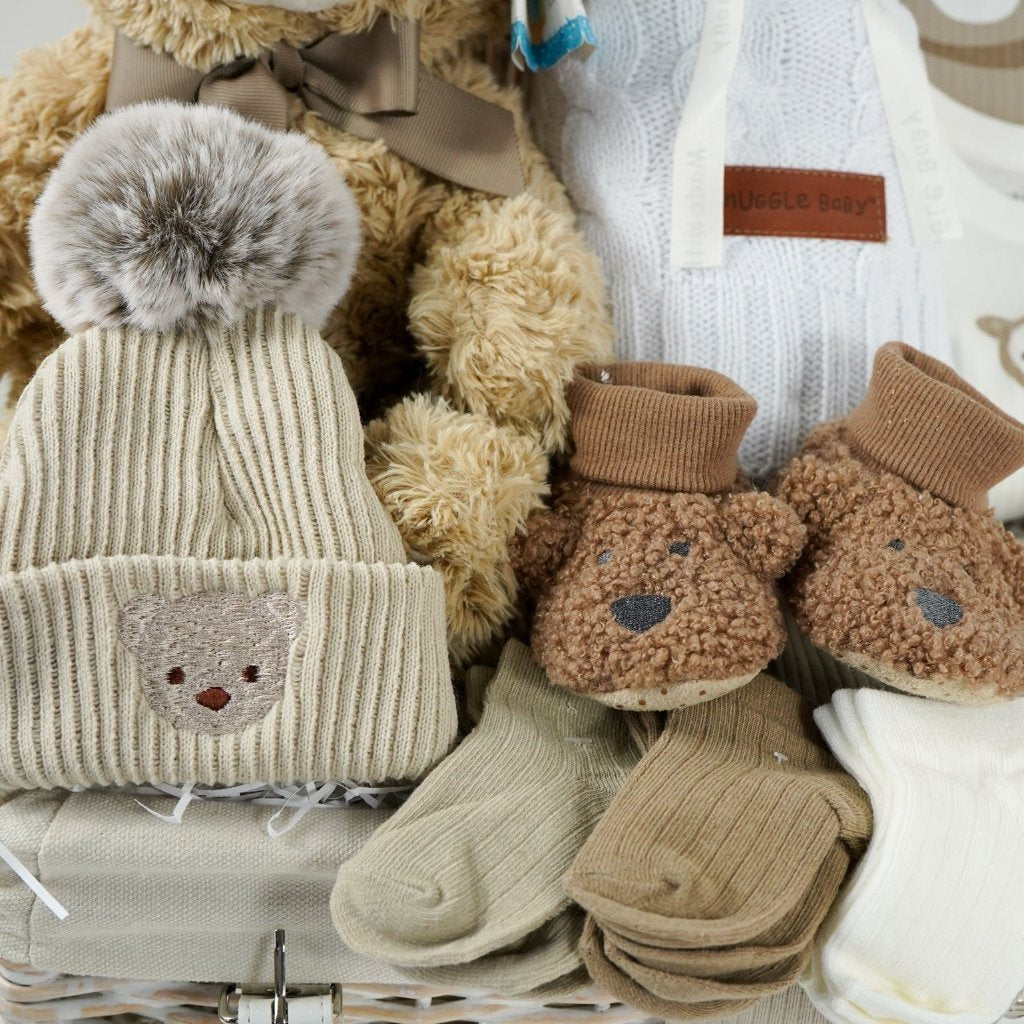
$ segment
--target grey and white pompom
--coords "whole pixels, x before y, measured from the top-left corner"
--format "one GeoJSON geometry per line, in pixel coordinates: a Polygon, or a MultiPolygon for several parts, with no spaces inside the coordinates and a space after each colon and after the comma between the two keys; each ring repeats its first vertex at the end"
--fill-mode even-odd
{"type": "Polygon", "coordinates": [[[130,107],[104,116],[71,146],[47,183],[35,209],[30,228],[33,273],[46,308],[72,334],[93,326],[130,326],[146,330],[193,332],[239,322],[248,309],[275,306],[298,315],[312,327],[321,327],[349,286],[360,243],[360,218],[353,196],[323,150],[300,134],[272,131],[220,107],[155,103],[130,107]]]}

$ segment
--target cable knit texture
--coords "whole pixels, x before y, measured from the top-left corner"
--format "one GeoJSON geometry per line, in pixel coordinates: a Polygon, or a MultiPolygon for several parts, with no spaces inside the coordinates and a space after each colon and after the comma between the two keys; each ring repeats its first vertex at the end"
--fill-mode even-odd
{"type": "MultiPolygon", "coordinates": [[[[455,738],[455,708],[446,655],[442,578],[431,569],[406,563],[399,534],[371,490],[362,464],[362,438],[355,401],[338,357],[294,316],[269,311],[250,314],[242,325],[203,337],[95,329],[64,344],[43,365],[19,404],[0,466],[0,783],[21,788],[192,781],[213,784],[340,778],[371,780],[419,777],[445,755],[455,738]],[[225,661],[254,626],[243,621],[228,650],[165,613],[174,602],[197,595],[234,607],[243,598],[269,597],[253,605],[289,619],[283,682],[272,701],[225,732],[218,719],[257,698],[260,665],[225,661]],[[221,682],[194,695],[189,723],[163,711],[152,689],[181,691],[218,673],[221,682]]],[[[226,626],[210,618],[210,638],[226,626]]]]}
{"type": "MultiPolygon", "coordinates": [[[[758,400],[759,412],[740,452],[741,462],[754,476],[764,476],[783,463],[814,424],[848,413],[864,392],[875,348],[898,337],[941,358],[949,358],[937,253],[914,249],[859,0],[747,0],[738,62],[728,94],[725,163],[871,173],[885,176],[889,242],[884,244],[804,238],[726,237],[721,268],[671,270],[669,258],[672,149],[677,125],[692,75],[703,24],[704,0],[594,0],[588,9],[601,46],[586,63],[567,61],[537,81],[533,112],[539,135],[581,211],[581,224],[608,277],[618,335],[617,354],[624,359],[662,360],[710,367],[732,378],[758,400]]],[[[912,20],[893,3],[893,15],[913,33],[912,20]]]]}

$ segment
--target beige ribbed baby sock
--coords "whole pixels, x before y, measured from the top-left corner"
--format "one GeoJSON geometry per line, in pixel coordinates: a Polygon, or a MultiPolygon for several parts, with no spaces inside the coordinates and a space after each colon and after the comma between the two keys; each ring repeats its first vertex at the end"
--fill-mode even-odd
{"type": "Polygon", "coordinates": [[[405,967],[435,967],[470,963],[522,940],[569,907],[561,879],[639,758],[622,713],[552,686],[522,643],[508,643],[487,693],[480,724],[456,751],[439,766],[357,856],[342,866],[331,900],[335,925],[350,948],[405,967]]]}
{"type": "Polygon", "coordinates": [[[871,818],[867,797],[818,742],[808,706],[781,682],[763,674],[745,688],[708,703],[672,711],[661,738],[641,762],[576,859],[567,879],[567,891],[608,929],[640,942],[694,949],[782,939],[777,929],[797,905],[812,898],[812,889],[838,841],[859,849],[870,832],[871,818]]]}
{"type": "Polygon", "coordinates": [[[519,942],[470,962],[447,967],[405,968],[409,978],[439,987],[458,990],[467,987],[484,988],[509,997],[566,994],[586,983],[584,978],[579,977],[582,963],[578,947],[586,914],[579,907],[570,906],[519,942]]]}

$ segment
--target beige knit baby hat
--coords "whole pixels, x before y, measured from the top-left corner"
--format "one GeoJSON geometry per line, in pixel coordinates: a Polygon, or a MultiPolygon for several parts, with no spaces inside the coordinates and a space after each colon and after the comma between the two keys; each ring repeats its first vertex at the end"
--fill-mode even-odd
{"type": "Polygon", "coordinates": [[[365,478],[359,412],[339,358],[292,308],[323,320],[347,286],[358,247],[358,217],[353,200],[324,154],[300,136],[271,132],[220,109],[155,104],[108,116],[74,145],[50,181],[33,218],[33,266],[49,308],[66,325],[98,324],[71,338],[43,363],[17,406],[0,467],[0,786],[20,788],[194,781],[210,785],[336,779],[376,781],[418,778],[446,754],[455,739],[456,713],[447,660],[442,580],[433,569],[407,563],[398,533],[365,478]]]}

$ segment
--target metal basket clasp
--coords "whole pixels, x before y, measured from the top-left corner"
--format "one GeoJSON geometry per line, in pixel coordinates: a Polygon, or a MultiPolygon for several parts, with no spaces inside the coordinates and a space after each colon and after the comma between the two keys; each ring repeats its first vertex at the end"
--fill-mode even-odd
{"type": "Polygon", "coordinates": [[[285,932],[279,928],[274,935],[274,983],[272,987],[261,986],[225,985],[221,992],[218,1005],[218,1015],[222,1024],[240,1024],[240,1010],[244,1003],[247,1011],[245,1024],[255,1019],[252,1011],[254,1004],[262,1011],[264,1003],[267,1011],[266,1017],[259,1013],[259,1017],[271,1024],[289,1024],[289,1002],[298,1000],[329,999],[333,1019],[339,1019],[342,1011],[342,986],[337,984],[320,986],[306,985],[288,987],[286,981],[286,955],[285,932]]]}

